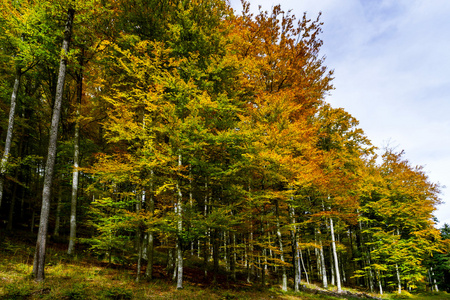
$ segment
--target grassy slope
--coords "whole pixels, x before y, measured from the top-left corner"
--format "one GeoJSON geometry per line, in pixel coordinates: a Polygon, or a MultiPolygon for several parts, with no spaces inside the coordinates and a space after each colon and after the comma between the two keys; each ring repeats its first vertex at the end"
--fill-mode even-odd
{"type": "MultiPolygon", "coordinates": [[[[156,279],[149,282],[143,281],[139,283],[135,283],[135,270],[131,268],[109,268],[95,260],[89,260],[88,256],[68,258],[65,254],[64,249],[56,249],[57,244],[50,244],[47,255],[46,279],[44,283],[36,283],[31,277],[34,248],[30,238],[26,241],[20,241],[4,238],[0,239],[0,299],[191,299],[283,299],[287,300],[302,299],[339,299],[334,297],[304,293],[295,293],[291,292],[283,294],[277,286],[264,289],[241,282],[231,285],[225,284],[225,280],[221,280],[221,285],[215,287],[201,279],[202,271],[193,267],[186,269],[186,278],[183,290],[176,290],[174,283],[167,279],[167,275],[161,266],[157,267],[155,271],[156,279]]],[[[414,299],[450,299],[445,293],[437,295],[422,295],[414,299]]]]}

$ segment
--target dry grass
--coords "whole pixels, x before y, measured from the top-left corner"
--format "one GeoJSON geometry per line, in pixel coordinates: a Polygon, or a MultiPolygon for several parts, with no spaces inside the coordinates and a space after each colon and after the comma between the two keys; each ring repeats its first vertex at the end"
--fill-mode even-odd
{"type": "Polygon", "coordinates": [[[107,267],[106,264],[93,259],[89,259],[88,255],[76,257],[70,257],[65,254],[64,249],[58,249],[58,245],[52,245],[47,249],[46,280],[42,283],[35,282],[31,276],[33,259],[34,245],[20,241],[5,239],[0,242],[0,299],[191,299],[268,299],[311,299],[282,294],[274,290],[263,290],[244,283],[234,285],[224,289],[222,284],[217,287],[212,287],[209,282],[203,282],[200,275],[203,271],[192,268],[186,268],[186,281],[182,290],[177,290],[174,283],[170,281],[162,266],[155,266],[156,279],[149,281],[135,282],[135,267],[128,268],[119,266],[107,267]]]}
{"type": "MultiPolygon", "coordinates": [[[[274,286],[265,289],[248,284],[243,281],[231,284],[223,277],[218,280],[220,284],[214,287],[211,282],[203,278],[203,271],[195,266],[195,260],[187,261],[184,289],[178,291],[169,276],[161,265],[155,265],[155,280],[135,283],[135,266],[125,267],[116,265],[108,267],[106,263],[90,258],[88,254],[72,257],[66,256],[64,246],[51,244],[47,253],[46,278],[43,283],[36,283],[31,276],[34,248],[32,242],[3,239],[0,243],[0,299],[135,299],[197,299],[218,300],[229,299],[292,300],[339,299],[334,297],[316,294],[309,294],[304,292],[296,293],[292,292],[280,293],[280,287],[274,286]]],[[[409,299],[426,299],[433,300],[450,298],[446,293],[425,294],[413,296],[409,299]]],[[[395,299],[395,295],[386,295],[383,299],[395,299]]]]}

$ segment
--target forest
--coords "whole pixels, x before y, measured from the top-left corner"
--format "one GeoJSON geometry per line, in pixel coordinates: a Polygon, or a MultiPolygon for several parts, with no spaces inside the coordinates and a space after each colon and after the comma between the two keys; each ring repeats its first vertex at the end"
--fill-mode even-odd
{"type": "Polygon", "coordinates": [[[90,256],[109,265],[132,266],[136,282],[154,279],[157,258],[164,257],[164,267],[177,289],[183,289],[186,261],[195,259],[201,274],[215,285],[225,273],[227,281],[244,280],[249,283],[265,286],[276,283],[282,291],[300,291],[305,284],[316,283],[325,289],[333,287],[339,294],[346,287],[358,287],[374,293],[450,290],[450,227],[436,228],[439,221],[432,215],[440,201],[440,185],[430,182],[422,166],[411,165],[403,151],[387,148],[380,151],[358,126],[358,120],[343,109],[332,107],[333,73],[320,53],[321,16],[295,15],[279,5],[252,15],[249,2],[243,1],[243,12],[236,12],[223,0],[42,0],[3,0],[0,5],[0,245],[5,249],[10,237],[32,234],[34,244],[32,275],[37,282],[45,281],[46,255],[49,242],[63,243],[68,256],[90,256]]]}

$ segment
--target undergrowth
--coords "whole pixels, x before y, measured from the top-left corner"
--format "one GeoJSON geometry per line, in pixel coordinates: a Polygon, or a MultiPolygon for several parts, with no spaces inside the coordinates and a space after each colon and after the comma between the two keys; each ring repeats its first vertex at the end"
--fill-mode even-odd
{"type": "MultiPolygon", "coordinates": [[[[138,299],[206,299],[210,300],[245,299],[251,300],[256,299],[266,300],[281,299],[290,300],[299,299],[306,300],[323,299],[332,300],[338,298],[327,295],[313,294],[305,292],[290,292],[282,293],[279,286],[274,286],[263,288],[256,284],[252,285],[242,281],[228,287],[219,285],[213,286],[211,282],[199,280],[203,275],[202,262],[193,256],[186,259],[186,278],[183,290],[177,290],[170,276],[162,265],[155,266],[157,277],[150,281],[144,279],[137,283],[135,279],[136,266],[109,265],[105,262],[100,262],[95,258],[90,257],[88,253],[80,253],[76,256],[68,256],[65,252],[65,247],[54,245],[47,248],[46,277],[43,283],[36,283],[31,276],[33,259],[34,247],[30,242],[14,241],[4,238],[0,243],[0,299],[60,299],[64,300],[101,299],[115,299],[119,300],[138,299]]],[[[417,296],[411,295],[412,299],[450,299],[446,293],[429,293],[417,296]]],[[[400,295],[391,294],[383,297],[383,299],[399,299],[400,295]]],[[[308,285],[308,288],[318,288],[313,285],[308,285]]]]}

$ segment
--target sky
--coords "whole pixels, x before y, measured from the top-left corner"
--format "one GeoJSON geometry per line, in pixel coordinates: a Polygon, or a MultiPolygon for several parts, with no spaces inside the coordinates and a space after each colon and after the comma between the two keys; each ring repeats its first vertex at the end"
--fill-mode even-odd
{"type": "MultiPolygon", "coordinates": [[[[403,158],[408,160],[412,166],[421,165],[430,181],[441,185],[440,197],[444,204],[439,205],[435,214],[439,221],[438,228],[445,223],[450,224],[450,0],[258,0],[250,0],[252,12],[256,12],[260,4],[263,10],[270,10],[274,5],[281,4],[282,10],[289,10],[300,19],[305,11],[308,18],[316,19],[320,11],[323,31],[320,37],[323,41],[321,56],[326,56],[325,65],[335,71],[333,83],[335,88],[326,99],[333,107],[342,107],[360,121],[359,126],[376,147],[382,149],[386,147],[393,148],[396,152],[405,151],[403,158]]],[[[231,6],[239,13],[242,7],[239,0],[230,0],[231,6]]]]}

